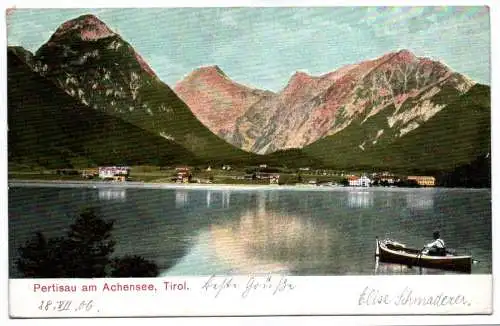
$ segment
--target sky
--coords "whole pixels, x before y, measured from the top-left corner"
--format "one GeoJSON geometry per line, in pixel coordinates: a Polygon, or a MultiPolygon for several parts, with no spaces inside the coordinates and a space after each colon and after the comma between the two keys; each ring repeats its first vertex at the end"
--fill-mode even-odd
{"type": "Polygon", "coordinates": [[[285,87],[288,80],[297,71],[303,71],[313,75],[320,75],[337,69],[344,65],[378,57],[392,51],[407,49],[419,56],[424,56],[440,61],[480,83],[490,84],[490,19],[487,7],[360,7],[226,8],[76,9],[17,9],[9,13],[7,20],[7,44],[23,46],[34,53],[63,22],[83,14],[94,14],[135,48],[163,81],[172,86],[199,66],[217,65],[232,79],[248,86],[277,91],[285,87]]]}

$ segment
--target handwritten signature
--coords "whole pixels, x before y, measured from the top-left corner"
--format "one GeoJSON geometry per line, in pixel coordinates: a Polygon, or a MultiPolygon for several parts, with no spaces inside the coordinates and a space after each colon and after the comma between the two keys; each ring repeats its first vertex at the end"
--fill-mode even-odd
{"type": "Polygon", "coordinates": [[[212,275],[203,285],[201,289],[206,293],[208,293],[216,298],[224,292],[232,292],[236,291],[240,293],[241,297],[246,298],[255,293],[263,293],[270,294],[274,296],[280,293],[289,292],[295,289],[295,285],[285,276],[279,276],[268,274],[257,274],[255,275],[251,275],[246,279],[236,278],[232,276],[222,276],[212,275]]]}
{"type": "Polygon", "coordinates": [[[471,304],[463,294],[446,294],[442,292],[429,295],[417,295],[412,288],[406,287],[396,295],[391,295],[379,289],[366,286],[359,296],[358,301],[359,306],[387,305],[406,306],[448,306],[465,305],[470,306],[471,304]]]}

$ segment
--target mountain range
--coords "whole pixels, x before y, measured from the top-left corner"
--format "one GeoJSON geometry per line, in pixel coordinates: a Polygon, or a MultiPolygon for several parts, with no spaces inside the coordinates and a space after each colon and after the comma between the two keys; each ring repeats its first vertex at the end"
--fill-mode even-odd
{"type": "MultiPolygon", "coordinates": [[[[285,87],[278,93],[249,88],[234,82],[218,67],[203,67],[196,70],[176,85],[175,91],[190,107],[196,115],[208,128],[234,145],[253,152],[264,154],[284,149],[304,147],[324,137],[335,135],[363,116],[363,122],[389,108],[394,108],[387,118],[391,132],[400,137],[415,129],[445,107],[447,104],[436,104],[433,98],[445,89],[455,89],[459,95],[466,93],[475,83],[468,78],[452,71],[441,63],[424,58],[418,58],[407,50],[386,54],[380,58],[346,66],[327,74],[317,77],[301,72],[295,72],[285,87]]],[[[362,140],[357,146],[364,147],[385,137],[384,130],[379,130],[377,134],[362,140]]]]}
{"type": "Polygon", "coordinates": [[[197,68],[176,84],[173,90],[162,81],[134,48],[94,15],[83,15],[61,25],[48,40],[33,54],[20,47],[8,47],[9,163],[32,162],[42,166],[75,165],[75,160],[87,164],[221,164],[249,165],[263,163],[292,166],[310,166],[341,168],[391,168],[428,171],[450,171],[490,155],[490,87],[477,83],[440,62],[416,56],[408,50],[392,52],[375,59],[349,65],[317,77],[297,71],[280,92],[256,89],[233,81],[217,65],[197,68]]]}
{"type": "Polygon", "coordinates": [[[435,170],[447,169],[466,164],[479,157],[485,157],[490,151],[490,89],[451,69],[441,62],[416,56],[408,50],[399,50],[375,59],[345,66],[320,76],[311,76],[303,72],[294,73],[284,88],[277,93],[248,87],[232,81],[218,66],[201,67],[195,70],[175,86],[174,90],[187,104],[204,125],[231,144],[249,151],[261,154],[277,153],[298,147],[302,153],[321,162],[326,166],[343,167],[391,168],[435,170]]]}

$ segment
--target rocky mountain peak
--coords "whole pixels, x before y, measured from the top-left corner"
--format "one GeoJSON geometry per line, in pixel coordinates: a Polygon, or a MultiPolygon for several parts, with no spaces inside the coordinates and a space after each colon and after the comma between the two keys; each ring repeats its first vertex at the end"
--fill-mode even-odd
{"type": "Polygon", "coordinates": [[[416,60],[417,58],[415,54],[410,51],[406,49],[402,49],[397,52],[395,58],[405,62],[412,62],[416,60]]]}
{"type": "Polygon", "coordinates": [[[305,72],[303,71],[296,71],[293,75],[292,77],[297,78],[313,78],[305,72]]]}
{"type": "Polygon", "coordinates": [[[306,73],[307,72],[300,71],[296,71],[291,77],[287,85],[284,90],[285,93],[290,92],[294,92],[298,90],[296,89],[301,89],[314,82],[317,78],[306,73]]]}
{"type": "Polygon", "coordinates": [[[219,66],[215,65],[198,67],[175,85],[175,92],[190,108],[199,120],[212,131],[219,135],[224,135],[230,137],[237,121],[251,106],[263,98],[270,96],[269,92],[258,90],[242,84],[236,83],[227,76],[219,66]]]}
{"type": "Polygon", "coordinates": [[[291,81],[305,82],[309,82],[315,79],[315,77],[310,75],[303,71],[296,71],[292,76],[290,80],[291,81]]]}
{"type": "Polygon", "coordinates": [[[194,70],[190,73],[182,80],[177,83],[175,87],[178,88],[183,88],[186,84],[193,83],[197,84],[201,83],[218,84],[220,83],[225,84],[229,84],[233,82],[230,79],[218,65],[211,65],[207,66],[202,66],[194,70]]]}
{"type": "Polygon", "coordinates": [[[397,67],[395,66],[413,65],[417,65],[423,68],[436,69],[448,71],[451,71],[451,69],[440,62],[426,57],[419,57],[410,51],[405,49],[393,52],[381,58],[387,57],[387,59],[383,62],[386,63],[382,66],[390,66],[397,67]]]}
{"type": "Polygon", "coordinates": [[[63,38],[69,35],[79,36],[81,40],[88,41],[93,41],[115,35],[115,33],[103,22],[99,18],[94,15],[86,14],[73,19],[66,22],[61,25],[52,36],[51,41],[55,41],[56,39],[63,38]]]}
{"type": "Polygon", "coordinates": [[[209,66],[203,66],[198,68],[193,71],[192,76],[208,76],[217,77],[222,76],[220,77],[228,78],[228,77],[221,68],[217,65],[211,65],[209,66]]]}
{"type": "MultiPolygon", "coordinates": [[[[114,32],[102,21],[94,15],[86,14],[67,21],[61,25],[54,33],[46,44],[39,48],[36,53],[37,59],[47,65],[46,69],[49,73],[60,72],[59,69],[63,69],[67,74],[76,72],[74,71],[68,71],[76,68],[80,70],[88,64],[95,65],[98,63],[99,69],[114,69],[119,71],[123,70],[125,66],[132,69],[133,62],[137,63],[143,71],[155,79],[158,78],[153,70],[135,49],[128,43],[122,39],[120,35],[114,32]],[[120,53],[112,62],[106,59],[116,53],[120,53]]],[[[76,79],[82,76],[75,76],[76,79]]]]}

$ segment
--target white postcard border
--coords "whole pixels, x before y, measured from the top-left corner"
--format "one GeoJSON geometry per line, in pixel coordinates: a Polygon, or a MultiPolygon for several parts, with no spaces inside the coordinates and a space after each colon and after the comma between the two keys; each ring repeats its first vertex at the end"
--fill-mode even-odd
{"type": "Polygon", "coordinates": [[[366,276],[361,281],[359,276],[330,277],[326,276],[307,277],[287,276],[276,274],[256,274],[244,276],[227,275],[198,277],[79,279],[10,279],[10,315],[17,318],[94,317],[187,316],[204,316],[323,315],[378,315],[382,314],[405,315],[434,314],[492,314],[492,275],[451,275],[447,277],[435,276],[366,276]]]}
{"type": "MultiPolygon", "coordinates": [[[[500,306],[496,278],[493,278],[494,287],[492,296],[493,300],[492,305],[494,313],[488,316],[421,316],[417,319],[413,316],[400,316],[396,318],[384,316],[335,317],[334,321],[345,325],[357,323],[362,324],[382,324],[386,325],[403,324],[492,324],[500,322],[499,313],[500,306]]],[[[342,5],[346,6],[355,5],[402,5],[401,1],[246,1],[213,1],[209,3],[201,1],[179,1],[171,2],[143,0],[139,6],[289,6],[342,5]]],[[[51,0],[42,2],[34,1],[6,1],[6,9],[13,6],[22,7],[136,7],[140,4],[136,1],[129,0],[115,1],[97,1],[93,0],[68,2],[51,0]]],[[[477,5],[486,4],[490,6],[491,12],[491,31],[492,49],[491,58],[498,57],[498,42],[494,40],[498,37],[498,33],[499,5],[494,1],[484,1],[480,3],[476,1],[435,1],[405,1],[403,5],[477,5]]],[[[8,286],[7,231],[7,209],[4,209],[4,218],[0,229],[4,236],[0,237],[5,258],[3,266],[0,270],[4,285],[8,286]]],[[[207,320],[221,324],[228,323],[232,324],[236,321],[240,324],[250,323],[254,324],[255,319],[216,318],[218,320],[207,320]]],[[[498,204],[494,199],[493,204],[493,248],[498,247],[496,238],[498,227],[495,217],[498,213],[498,204]]],[[[495,109],[499,92],[492,91],[492,125],[499,121],[498,114],[495,109]]],[[[206,319],[192,318],[188,319],[172,319],[168,321],[176,324],[206,322],[206,319]]],[[[1,316],[7,316],[7,291],[1,291],[1,316]]],[[[6,57],[4,51],[0,56],[2,81],[6,81],[6,57]]],[[[36,320],[37,325],[67,323],[66,319],[36,320]]],[[[492,198],[498,198],[497,183],[498,175],[493,168],[492,175],[493,179],[492,198]]],[[[270,319],[274,322],[281,322],[288,325],[295,322],[304,323],[303,319],[290,318],[270,319]]],[[[493,62],[491,84],[494,89],[498,81],[498,66],[493,62]]],[[[6,84],[2,82],[3,86],[0,91],[3,107],[6,108],[6,84]]],[[[3,124],[1,137],[3,148],[7,146],[6,124],[3,124]]],[[[493,249],[493,270],[496,275],[499,253],[493,249]]],[[[332,318],[316,317],[312,319],[317,323],[331,324],[332,318]]],[[[496,143],[498,131],[492,129],[493,154],[497,151],[496,143]]],[[[3,151],[1,161],[2,167],[7,171],[7,152],[3,151]]],[[[7,187],[3,188],[2,207],[7,208],[7,187]]],[[[70,322],[86,324],[90,321],[85,319],[75,319],[70,322]]],[[[363,284],[370,277],[358,276],[357,281],[363,284]]],[[[159,319],[147,319],[147,323],[162,322],[166,321],[159,319]]],[[[105,322],[117,322],[122,323],[127,321],[121,319],[107,320],[105,322]]],[[[7,172],[1,176],[3,182],[7,186],[7,172]]],[[[0,33],[0,41],[6,43],[5,33],[0,33]]],[[[328,277],[333,280],[341,282],[343,277],[328,277]]],[[[496,155],[492,154],[493,161],[492,166],[496,166],[496,155]]],[[[7,117],[6,110],[1,111],[5,122],[7,117]]],[[[438,276],[445,282],[451,276],[438,276]]],[[[2,30],[5,26],[5,16],[2,15],[2,30]]],[[[14,285],[9,291],[17,291],[14,285]]],[[[259,321],[271,321],[267,317],[259,321]]],[[[115,304],[120,305],[122,300],[118,300],[115,304]]],[[[320,298],[327,301],[328,296],[320,298]]],[[[425,280],[429,276],[425,276],[420,279],[425,280]]],[[[21,284],[31,280],[22,280],[21,284]]],[[[18,321],[23,324],[28,321],[18,321]]]]}

